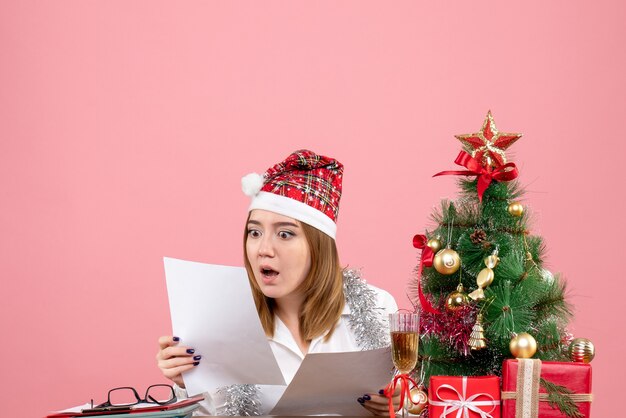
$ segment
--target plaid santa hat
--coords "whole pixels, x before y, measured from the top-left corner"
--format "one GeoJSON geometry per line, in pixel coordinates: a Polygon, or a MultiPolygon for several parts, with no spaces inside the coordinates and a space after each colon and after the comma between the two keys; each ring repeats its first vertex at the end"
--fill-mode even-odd
{"type": "Polygon", "coordinates": [[[342,188],[343,165],[336,160],[325,156],[318,155],[308,150],[299,150],[294,152],[283,161],[268,169],[262,176],[256,173],[248,174],[242,178],[242,189],[246,195],[251,196],[252,200],[249,210],[262,209],[270,211],[296,219],[318,229],[333,238],[336,238],[336,223],[342,188]]]}

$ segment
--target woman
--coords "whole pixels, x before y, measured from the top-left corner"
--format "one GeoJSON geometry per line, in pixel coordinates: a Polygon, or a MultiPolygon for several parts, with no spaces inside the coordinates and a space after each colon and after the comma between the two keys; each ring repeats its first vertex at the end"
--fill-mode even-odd
{"type": "MultiPolygon", "coordinates": [[[[336,225],[342,183],[343,167],[339,161],[301,149],[293,153],[282,162],[268,169],[264,175],[250,174],[242,179],[242,189],[252,198],[244,236],[245,265],[261,322],[277,361],[287,383],[291,381],[307,353],[340,352],[379,348],[388,345],[387,314],[397,311],[397,304],[387,292],[365,284],[355,271],[341,269],[335,241],[336,225]]],[[[251,412],[267,415],[284,392],[285,386],[253,385],[235,385],[207,394],[203,414],[215,415],[243,415],[251,412]],[[258,398],[261,406],[255,410],[245,409],[258,404],[249,400],[258,398]]],[[[166,336],[159,339],[160,350],[157,354],[158,365],[164,376],[176,383],[178,395],[185,396],[182,374],[201,363],[201,355],[192,348],[181,345],[176,337],[166,336]]],[[[355,400],[375,415],[388,415],[388,399],[381,395],[381,387],[355,400]]]]}

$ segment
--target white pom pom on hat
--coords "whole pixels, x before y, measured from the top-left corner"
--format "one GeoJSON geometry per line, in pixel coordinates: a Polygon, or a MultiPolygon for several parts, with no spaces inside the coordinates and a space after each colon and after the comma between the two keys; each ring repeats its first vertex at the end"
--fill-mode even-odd
{"type": "Polygon", "coordinates": [[[241,180],[242,190],[245,195],[252,197],[258,194],[263,186],[264,182],[263,176],[257,173],[251,173],[244,176],[241,180]]]}

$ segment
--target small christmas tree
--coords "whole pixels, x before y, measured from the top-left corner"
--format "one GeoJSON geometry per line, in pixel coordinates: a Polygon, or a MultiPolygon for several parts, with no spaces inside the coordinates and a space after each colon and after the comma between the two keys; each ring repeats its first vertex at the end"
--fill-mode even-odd
{"type": "Polygon", "coordinates": [[[454,202],[445,200],[432,216],[435,225],[434,229],[414,238],[414,245],[422,250],[419,268],[409,293],[421,316],[420,365],[415,376],[427,386],[430,375],[471,376],[494,374],[500,375],[503,359],[515,357],[532,357],[544,360],[567,360],[567,346],[570,338],[565,328],[571,316],[570,308],[565,299],[565,282],[542,267],[545,247],[541,237],[532,235],[528,227],[528,211],[519,201],[523,191],[516,180],[517,170],[514,163],[508,162],[504,151],[522,135],[498,132],[490,111],[479,133],[457,136],[465,148],[454,161],[468,170],[442,172],[436,175],[459,175],[460,198],[454,202]]]}

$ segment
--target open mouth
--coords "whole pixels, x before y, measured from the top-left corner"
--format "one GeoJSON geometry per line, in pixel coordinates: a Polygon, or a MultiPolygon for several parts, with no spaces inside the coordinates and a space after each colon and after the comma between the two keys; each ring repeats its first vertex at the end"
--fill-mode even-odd
{"type": "Polygon", "coordinates": [[[278,272],[270,268],[261,268],[261,272],[263,276],[270,277],[274,277],[278,275],[278,272]]]}
{"type": "Polygon", "coordinates": [[[258,267],[261,274],[260,280],[261,279],[265,285],[270,285],[274,283],[274,282],[277,278],[279,274],[280,273],[267,265],[263,265],[258,267]]]}

